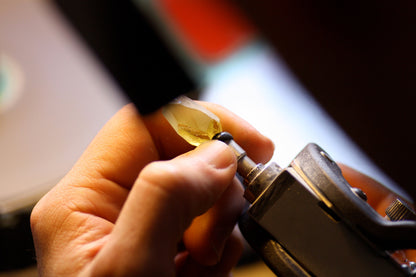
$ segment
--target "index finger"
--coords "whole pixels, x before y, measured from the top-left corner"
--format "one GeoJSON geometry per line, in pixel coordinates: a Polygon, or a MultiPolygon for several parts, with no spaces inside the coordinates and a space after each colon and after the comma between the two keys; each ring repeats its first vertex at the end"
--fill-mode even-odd
{"type": "MultiPolygon", "coordinates": [[[[86,177],[96,173],[99,178],[103,177],[127,188],[131,187],[142,168],[152,161],[169,159],[194,149],[174,131],[162,114],[160,110],[150,115],[141,117],[134,106],[130,104],[121,109],[103,128],[85,152],[78,163],[77,170],[85,172],[86,177]]],[[[202,103],[204,105],[220,118],[224,130],[230,132],[236,140],[256,162],[266,162],[272,155],[274,147],[272,142],[256,130],[244,120],[222,107],[214,104],[202,103]]]]}
{"type": "MultiPolygon", "coordinates": [[[[264,163],[268,161],[272,157],[274,148],[273,142],[268,138],[259,133],[256,129],[243,119],[220,105],[206,102],[198,102],[219,117],[224,131],[231,133],[236,141],[248,154],[254,161],[264,163]]],[[[192,149],[193,147],[190,145],[176,133],[163,116],[160,111],[145,117],[145,123],[156,143],[163,158],[169,159],[192,149]]]]}

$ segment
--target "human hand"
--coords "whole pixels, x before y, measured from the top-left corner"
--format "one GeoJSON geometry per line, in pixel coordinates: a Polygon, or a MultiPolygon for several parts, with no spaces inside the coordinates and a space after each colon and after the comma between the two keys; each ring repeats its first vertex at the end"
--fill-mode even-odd
{"type": "MultiPolygon", "coordinates": [[[[213,141],[203,144],[194,150],[176,134],[159,112],[145,117],[139,116],[132,105],[128,105],[115,115],[103,128],[72,169],[34,208],[31,218],[32,230],[36,249],[39,273],[45,276],[176,276],[226,276],[237,261],[242,251],[241,241],[232,231],[244,204],[241,187],[235,178],[236,160],[232,151],[223,142],[213,141]],[[178,250],[179,243],[182,249],[178,250]]],[[[271,157],[273,150],[272,142],[260,134],[244,121],[221,107],[206,103],[206,107],[219,116],[224,129],[233,134],[234,138],[247,152],[254,161],[264,163],[271,157]]]]}

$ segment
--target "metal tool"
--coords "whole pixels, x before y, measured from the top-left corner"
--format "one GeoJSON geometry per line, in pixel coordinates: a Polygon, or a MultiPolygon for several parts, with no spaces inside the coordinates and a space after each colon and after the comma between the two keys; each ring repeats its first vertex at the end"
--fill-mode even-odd
{"type": "Polygon", "coordinates": [[[213,138],[225,142],[234,150],[238,160],[238,172],[244,180],[245,190],[245,197],[251,204],[239,222],[240,230],[253,249],[258,253],[273,272],[279,276],[332,276],[416,276],[416,264],[408,261],[398,261],[392,254],[403,249],[416,248],[416,216],[413,210],[400,199],[396,200],[386,211],[387,217],[382,217],[367,203],[365,194],[357,188],[351,187],[343,177],[340,169],[328,154],[316,144],[308,144],[291,163],[287,168],[282,168],[274,163],[266,166],[254,163],[228,132],[221,132],[213,138]]]}

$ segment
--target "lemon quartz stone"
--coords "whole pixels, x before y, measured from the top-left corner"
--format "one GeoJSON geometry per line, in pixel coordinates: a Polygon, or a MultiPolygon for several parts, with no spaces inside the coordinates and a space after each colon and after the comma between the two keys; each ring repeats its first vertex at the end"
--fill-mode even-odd
{"type": "Polygon", "coordinates": [[[164,116],[177,133],[191,145],[197,146],[204,142],[212,139],[212,137],[218,133],[223,132],[219,118],[214,114],[196,102],[185,96],[180,96],[170,103],[163,107],[162,112],[164,116]]]}

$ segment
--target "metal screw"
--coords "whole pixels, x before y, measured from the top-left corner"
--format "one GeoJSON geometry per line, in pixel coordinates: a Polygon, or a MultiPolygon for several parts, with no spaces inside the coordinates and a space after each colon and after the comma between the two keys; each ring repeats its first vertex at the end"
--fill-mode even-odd
{"type": "Polygon", "coordinates": [[[362,200],[366,201],[368,200],[367,196],[361,189],[354,187],[351,188],[351,189],[354,193],[355,194],[361,198],[362,200]]]}

